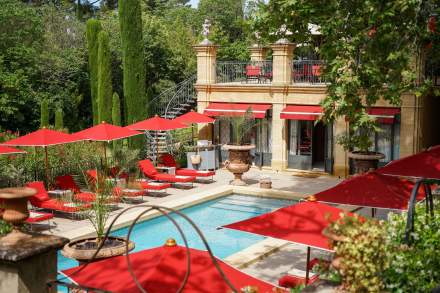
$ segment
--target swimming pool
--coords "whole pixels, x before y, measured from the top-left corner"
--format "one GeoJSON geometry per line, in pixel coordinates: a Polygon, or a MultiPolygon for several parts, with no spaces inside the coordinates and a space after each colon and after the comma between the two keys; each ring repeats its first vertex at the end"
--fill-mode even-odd
{"type": "MultiPolygon", "coordinates": [[[[259,236],[228,229],[216,229],[220,226],[242,220],[257,216],[288,205],[294,204],[297,201],[250,196],[238,194],[234,194],[223,197],[189,207],[181,210],[185,214],[193,220],[197,226],[201,229],[209,244],[214,254],[219,258],[223,259],[239,251],[244,249],[257,242],[264,239],[264,237],[259,236]]],[[[135,242],[136,246],[134,251],[138,251],[163,245],[168,238],[174,238],[179,245],[184,245],[179,233],[171,221],[164,216],[160,216],[137,224],[133,230],[131,236],[131,240],[135,242]]],[[[183,219],[176,215],[172,216],[181,227],[188,241],[189,247],[206,250],[203,243],[192,227],[183,219]]],[[[76,261],[66,258],[59,253],[58,258],[58,270],[60,271],[79,265],[76,261]]],[[[123,228],[112,232],[112,235],[123,236],[127,236],[128,228],[123,228]]]]}

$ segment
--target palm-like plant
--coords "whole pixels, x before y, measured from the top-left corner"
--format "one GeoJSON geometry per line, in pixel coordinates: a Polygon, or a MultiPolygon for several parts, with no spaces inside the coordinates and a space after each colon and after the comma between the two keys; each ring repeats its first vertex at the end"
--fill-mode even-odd
{"type": "Polygon", "coordinates": [[[250,107],[243,116],[224,116],[219,119],[229,122],[231,126],[232,130],[232,135],[231,144],[241,145],[249,142],[249,137],[252,130],[258,124],[252,112],[250,107]]]}

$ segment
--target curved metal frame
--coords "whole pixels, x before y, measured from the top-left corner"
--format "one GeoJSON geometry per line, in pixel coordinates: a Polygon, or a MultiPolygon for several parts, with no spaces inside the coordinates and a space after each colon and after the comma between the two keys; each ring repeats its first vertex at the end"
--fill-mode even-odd
{"type": "Polygon", "coordinates": [[[421,186],[423,186],[425,195],[426,214],[434,215],[434,205],[432,193],[428,180],[424,178],[419,178],[416,182],[413,188],[408,205],[408,210],[407,221],[405,229],[405,243],[411,244],[412,240],[411,234],[414,230],[414,226],[415,208],[416,203],[417,195],[421,186]]]}
{"type": "MultiPolygon", "coordinates": [[[[190,250],[187,239],[178,223],[170,216],[170,213],[174,213],[188,222],[195,230],[202,241],[215,267],[230,288],[234,292],[238,292],[238,291],[226,276],[225,274],[219,265],[217,260],[213,254],[211,249],[205,237],[202,232],[197,226],[189,217],[178,210],[162,206],[143,204],[140,205],[129,207],[123,210],[118,214],[115,217],[111,222],[104,236],[104,241],[102,241],[92,257],[89,261],[80,267],[69,276],[71,276],[80,272],[92,262],[96,259],[96,257],[103,246],[110,233],[113,226],[120,216],[133,209],[142,208],[146,208],[146,210],[142,211],[133,221],[130,225],[128,230],[125,255],[126,257],[128,269],[137,286],[141,292],[146,293],[147,291],[142,287],[132,269],[128,248],[128,245],[133,228],[142,216],[151,211],[156,210],[169,219],[177,229],[183,240],[186,248],[187,260],[187,271],[180,287],[176,292],[182,292],[189,278],[191,266],[190,254],[190,250]]],[[[58,280],[52,283],[64,284],[58,280]]],[[[68,279],[68,276],[63,277],[68,279]]]]}

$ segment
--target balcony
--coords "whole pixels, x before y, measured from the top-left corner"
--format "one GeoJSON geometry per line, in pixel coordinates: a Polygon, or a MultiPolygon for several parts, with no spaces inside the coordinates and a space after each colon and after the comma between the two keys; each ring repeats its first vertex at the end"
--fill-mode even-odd
{"type": "Polygon", "coordinates": [[[218,61],[216,68],[216,76],[217,78],[216,83],[256,84],[270,84],[272,81],[272,61],[248,62],[224,61],[218,61]]]}
{"type": "MultiPolygon", "coordinates": [[[[272,61],[252,61],[248,62],[226,61],[219,61],[216,65],[216,83],[218,84],[263,85],[261,86],[272,84],[273,70],[273,66],[272,61]]],[[[290,68],[291,68],[291,80],[292,84],[303,85],[309,86],[314,85],[325,85],[325,80],[322,73],[324,64],[323,60],[292,60],[290,68]]]]}

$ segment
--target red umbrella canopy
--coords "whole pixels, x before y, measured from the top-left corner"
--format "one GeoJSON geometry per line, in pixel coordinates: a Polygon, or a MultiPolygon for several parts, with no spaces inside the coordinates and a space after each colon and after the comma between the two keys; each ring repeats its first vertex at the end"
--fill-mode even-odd
{"type": "Polygon", "coordinates": [[[53,145],[57,145],[76,142],[85,140],[84,139],[75,135],[65,133],[58,131],[43,128],[36,131],[9,141],[5,142],[4,145],[17,146],[34,146],[45,147],[53,145]]]}
{"type": "Polygon", "coordinates": [[[406,177],[410,177],[432,179],[440,179],[440,144],[427,150],[398,160],[393,161],[383,167],[378,169],[377,172],[383,174],[401,176],[406,177]]]}
{"type": "MultiPolygon", "coordinates": [[[[403,210],[407,209],[408,203],[414,184],[413,182],[395,177],[383,175],[373,171],[362,175],[358,175],[346,180],[331,188],[316,194],[315,196],[318,201],[341,204],[353,205],[365,207],[380,208],[403,210]]],[[[417,200],[423,199],[423,193],[420,189],[417,200]]]]}
{"type": "Polygon", "coordinates": [[[0,146],[0,154],[13,154],[26,153],[26,151],[17,149],[15,148],[5,146],[1,145],[0,146]]]}
{"type": "Polygon", "coordinates": [[[332,251],[329,245],[328,238],[322,234],[323,230],[331,223],[339,219],[344,210],[314,201],[306,201],[286,207],[249,219],[224,226],[226,228],[238,230],[283,240],[325,250],[332,251]]]}
{"type": "MultiPolygon", "coordinates": [[[[133,270],[142,287],[149,293],[177,292],[187,271],[187,259],[186,248],[181,246],[163,246],[130,254],[130,259],[133,270]]],[[[115,292],[122,292],[127,293],[140,292],[129,272],[125,256],[119,256],[92,263],[76,274],[70,275],[76,271],[78,267],[63,271],[71,280],[80,285],[115,292]]],[[[190,248],[190,255],[191,266],[188,281],[183,291],[187,293],[214,292],[219,293],[232,291],[215,267],[207,252],[190,248]]],[[[272,292],[273,285],[257,279],[238,270],[219,260],[219,265],[225,274],[238,291],[245,286],[257,286],[260,293],[272,292]]]]}
{"type": "Polygon", "coordinates": [[[174,121],[177,121],[186,124],[208,123],[212,123],[216,120],[208,116],[194,111],[190,111],[174,119],[174,121]]]}
{"type": "Polygon", "coordinates": [[[185,128],[188,126],[180,122],[163,118],[162,118],[157,115],[155,117],[144,120],[133,124],[128,126],[126,126],[126,128],[134,130],[149,131],[161,131],[172,130],[181,128],[185,128]]]}
{"type": "Polygon", "coordinates": [[[110,124],[103,122],[100,124],[81,131],[74,134],[85,139],[96,141],[103,141],[107,142],[120,139],[127,138],[133,136],[143,134],[137,131],[122,127],[110,124]]]}

